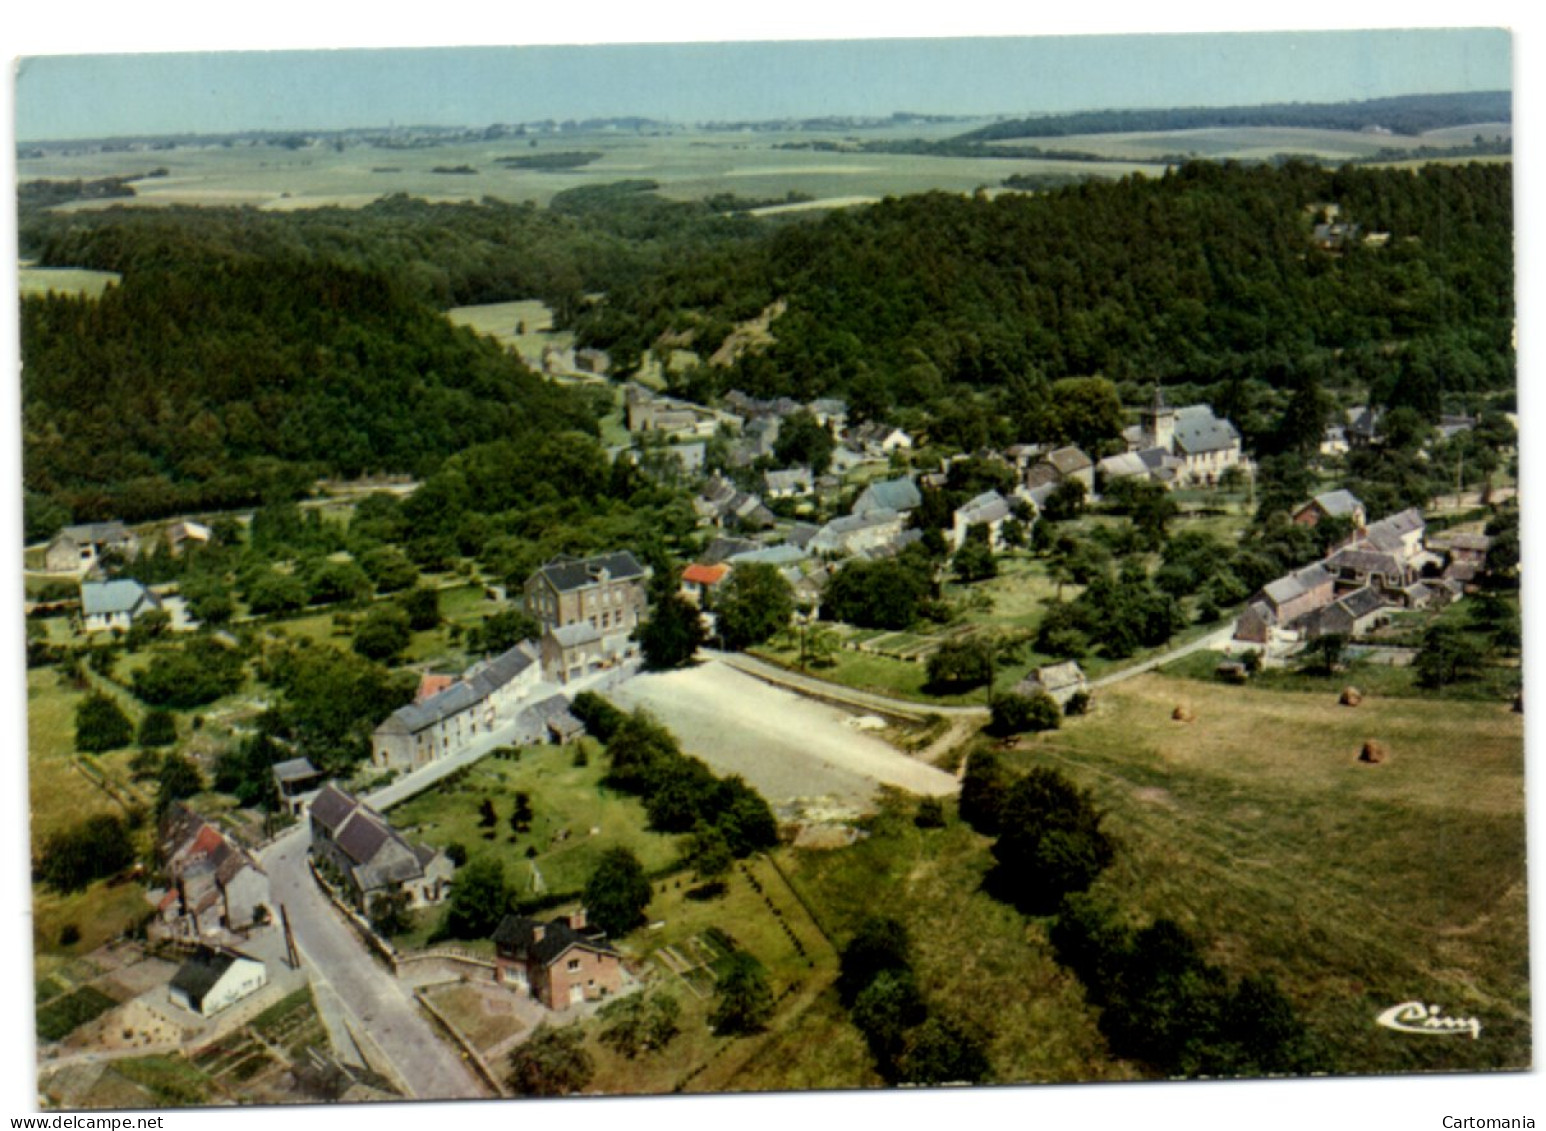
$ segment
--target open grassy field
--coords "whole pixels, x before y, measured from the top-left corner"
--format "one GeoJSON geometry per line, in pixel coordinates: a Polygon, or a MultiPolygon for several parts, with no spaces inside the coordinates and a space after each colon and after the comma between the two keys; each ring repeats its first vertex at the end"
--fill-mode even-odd
{"type": "Polygon", "coordinates": [[[1092,790],[1121,846],[1116,864],[1099,883],[1146,917],[1168,916],[1196,935],[1211,959],[1238,976],[1259,971],[1276,976],[1307,1025],[1332,1051],[1337,1071],[1472,1070],[1530,1063],[1522,719],[1505,705],[1377,697],[1354,709],[1336,707],[1334,696],[1212,685],[1149,674],[1098,693],[1092,714],[1026,743],[1011,757],[1023,766],[1052,765],[1092,790]],[[1412,1038],[1374,1026],[1381,1010],[1415,998],[1482,1021],[1482,1040],[1437,1041],[1412,1038]],[[1381,765],[1360,764],[1357,752],[1369,738],[1386,744],[1391,757],[1381,765]],[[1195,723],[1173,722],[1170,712],[1180,702],[1193,708],[1195,723]]]}
{"type": "MultiPolygon", "coordinates": [[[[863,153],[829,153],[775,148],[782,143],[815,141],[827,135],[706,132],[653,137],[603,133],[557,139],[541,144],[566,150],[580,143],[603,156],[582,168],[551,171],[514,168],[495,162],[527,144],[511,139],[410,150],[385,150],[359,145],[341,151],[320,147],[291,151],[270,147],[192,147],[149,153],[99,153],[22,158],[17,173],[22,180],[91,178],[145,171],[150,166],[165,166],[168,176],[136,182],[137,197],[69,205],[73,208],[178,204],[251,205],[267,209],[337,206],[358,207],[384,195],[402,192],[434,201],[476,201],[485,196],[544,204],[563,189],[639,178],[656,180],[667,197],[689,200],[727,191],[758,199],[782,198],[793,190],[821,200],[851,198],[869,199],[938,189],[968,193],[983,185],[994,186],[1013,173],[1064,172],[1120,177],[1141,167],[1128,160],[1077,163],[980,158],[966,159],[863,153]],[[434,167],[462,165],[478,169],[475,175],[450,176],[433,172],[434,167]]],[[[900,136],[923,136],[929,130],[913,127],[900,136]]],[[[865,131],[866,138],[888,136],[886,131],[865,131]]],[[[949,127],[952,133],[971,128],[966,122],[949,127]]]]}
{"type": "Polygon", "coordinates": [[[486,851],[497,854],[519,896],[581,891],[601,853],[619,845],[633,851],[648,872],[666,868],[678,858],[676,838],[647,832],[643,806],[635,799],[600,786],[605,760],[593,742],[585,740],[589,764],[576,767],[574,748],[549,746],[523,748],[519,760],[486,757],[453,784],[442,784],[390,810],[392,822],[417,840],[439,847],[459,842],[473,855],[486,851]],[[516,791],[529,793],[534,816],[530,832],[516,836],[509,825],[516,791]],[[499,820],[492,830],[479,825],[481,804],[485,796],[493,801],[499,820]],[[569,832],[565,839],[554,840],[561,830],[569,832]],[[528,859],[527,848],[536,848],[536,856],[528,859]]]}
{"type": "Polygon", "coordinates": [[[573,345],[573,333],[569,331],[553,331],[553,312],[539,300],[518,301],[451,308],[446,315],[454,325],[465,326],[519,353],[523,360],[534,367],[540,365],[543,349],[549,345],[562,349],[573,345]],[[524,332],[517,332],[523,326],[524,332]]]}
{"type": "Polygon", "coordinates": [[[1285,152],[1339,161],[1372,156],[1384,148],[1470,147],[1477,134],[1488,138],[1512,135],[1508,124],[1482,124],[1433,131],[1414,137],[1358,131],[1283,127],[1235,127],[1145,132],[1074,135],[1051,138],[1024,138],[993,143],[1005,147],[1030,146],[1083,152],[1120,160],[1151,160],[1179,154],[1206,159],[1264,160],[1285,152]]]}
{"type": "Polygon", "coordinates": [[[109,286],[118,283],[122,278],[118,273],[83,269],[24,266],[19,269],[19,291],[23,297],[53,293],[64,295],[82,295],[95,298],[100,296],[109,286]]]}

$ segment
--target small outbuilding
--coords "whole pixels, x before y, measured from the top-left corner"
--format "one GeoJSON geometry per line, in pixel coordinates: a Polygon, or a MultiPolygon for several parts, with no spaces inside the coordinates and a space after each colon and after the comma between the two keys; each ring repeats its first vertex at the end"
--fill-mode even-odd
{"type": "Polygon", "coordinates": [[[267,983],[266,966],[262,961],[240,952],[225,948],[199,948],[178,970],[168,987],[171,1002],[203,1017],[210,1017],[262,989],[267,983]]]}

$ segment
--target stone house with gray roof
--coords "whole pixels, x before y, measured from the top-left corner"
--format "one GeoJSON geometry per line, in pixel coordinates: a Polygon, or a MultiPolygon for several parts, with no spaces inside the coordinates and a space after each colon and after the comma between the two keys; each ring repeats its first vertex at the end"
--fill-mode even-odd
{"type": "Polygon", "coordinates": [[[912,477],[903,477],[872,482],[858,496],[850,509],[850,515],[860,516],[873,512],[884,511],[904,513],[915,509],[922,504],[922,496],[912,477]]]}
{"type": "Polygon", "coordinates": [[[372,762],[380,768],[415,769],[460,752],[475,738],[486,734],[513,717],[522,699],[534,689],[542,677],[537,644],[526,641],[500,655],[471,667],[458,682],[424,699],[397,709],[372,733],[372,762]]]}
{"type": "Polygon", "coordinates": [[[1269,645],[1277,631],[1291,629],[1299,619],[1331,603],[1335,598],[1335,576],[1319,562],[1286,575],[1264,586],[1247,604],[1238,621],[1234,638],[1240,642],[1269,645]]]}
{"type": "Polygon", "coordinates": [[[1076,661],[1070,660],[1036,669],[1014,686],[1014,693],[1030,697],[1040,693],[1046,693],[1056,701],[1060,708],[1066,708],[1069,700],[1079,693],[1088,693],[1089,687],[1086,676],[1076,661]]]}
{"type": "Polygon", "coordinates": [[[494,931],[497,982],[527,991],[552,1011],[563,1011],[576,1004],[597,1000],[619,992],[622,986],[622,958],[600,930],[587,925],[584,910],[545,922],[523,916],[507,915],[494,931]]]}
{"type": "Polygon", "coordinates": [[[1393,603],[1372,586],[1364,586],[1345,595],[1333,603],[1306,616],[1301,625],[1305,638],[1311,640],[1327,635],[1338,635],[1351,638],[1365,634],[1385,619],[1386,611],[1393,603]]]}
{"type": "Polygon", "coordinates": [[[150,611],[162,609],[161,599],[138,581],[130,578],[120,578],[105,582],[84,581],[80,585],[82,630],[87,633],[103,631],[127,631],[137,618],[150,611]]]}
{"type": "Polygon", "coordinates": [[[1179,461],[1175,477],[1177,486],[1214,485],[1226,470],[1243,463],[1240,433],[1230,421],[1217,417],[1209,404],[1198,404],[1175,408],[1166,404],[1161,387],[1156,386],[1153,402],[1142,410],[1139,424],[1125,429],[1123,435],[1130,452],[1161,448],[1179,461]]]}
{"type": "Polygon", "coordinates": [[[580,559],[566,556],[554,558],[534,572],[524,585],[524,604],[526,613],[546,628],[560,628],[586,622],[603,633],[630,632],[643,620],[647,609],[647,585],[650,572],[627,550],[580,559]]]}
{"type": "Polygon", "coordinates": [[[1366,510],[1363,503],[1347,489],[1337,489],[1316,496],[1293,513],[1292,519],[1296,524],[1313,528],[1324,518],[1347,518],[1352,522],[1355,532],[1363,529],[1366,522],[1366,510]]]}
{"type": "Polygon", "coordinates": [[[126,528],[121,521],[111,521],[65,526],[48,544],[44,553],[44,568],[50,572],[87,572],[97,567],[105,554],[112,551],[127,560],[137,556],[140,546],[138,537],[126,528]]]}
{"type": "Polygon", "coordinates": [[[158,903],[151,933],[159,937],[192,940],[217,937],[223,932],[244,932],[267,917],[271,897],[268,877],[249,854],[213,824],[180,802],[170,805],[157,826],[157,856],[168,886],[158,903]]]}
{"type": "Polygon", "coordinates": [[[379,894],[405,893],[412,908],[439,903],[447,895],[455,868],[441,850],[409,842],[382,815],[330,782],[318,793],[309,810],[312,855],[319,868],[351,901],[361,913],[369,914],[371,900],[379,894]]]}
{"type": "Polygon", "coordinates": [[[975,526],[984,526],[988,532],[988,544],[991,549],[1002,548],[1002,526],[1012,515],[1011,504],[996,491],[991,490],[975,497],[955,510],[947,539],[952,549],[958,549],[964,543],[971,528],[975,526]]]}

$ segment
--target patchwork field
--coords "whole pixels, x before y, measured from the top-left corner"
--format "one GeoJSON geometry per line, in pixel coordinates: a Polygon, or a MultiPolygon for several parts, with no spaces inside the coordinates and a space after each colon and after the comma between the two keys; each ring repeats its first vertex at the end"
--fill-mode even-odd
{"type": "Polygon", "coordinates": [[[1053,138],[1028,138],[993,143],[1005,147],[1027,146],[1084,152],[1121,160],[1149,160],[1183,154],[1206,159],[1266,160],[1282,153],[1294,153],[1334,160],[1348,160],[1372,156],[1384,148],[1469,147],[1478,134],[1487,138],[1511,136],[1511,125],[1494,123],[1437,130],[1413,137],[1358,131],[1280,127],[1243,127],[1066,136],[1053,138]]]}
{"type": "Polygon", "coordinates": [[[1470,1070],[1528,1065],[1530,1058],[1522,719],[1503,704],[1374,697],[1357,708],[1338,707],[1332,690],[1322,696],[1213,685],[1147,675],[1100,692],[1091,715],[1025,743],[1012,757],[1022,765],[1051,764],[1094,792],[1121,847],[1116,865],[1100,882],[1147,916],[1170,916],[1206,944],[1210,958],[1236,973],[1274,973],[1312,1030],[1334,1051],[1336,1065],[1356,1071],[1470,1070]],[[1479,1041],[1425,1041],[1376,1027],[1373,1019],[1388,1007],[1420,998],[1455,1016],[1477,1016],[1484,1029],[1479,1041]],[[1383,765],[1359,763],[1359,750],[1371,738],[1390,751],[1383,765]],[[1192,708],[1196,722],[1174,722],[1170,714],[1180,703],[1192,708]]]}

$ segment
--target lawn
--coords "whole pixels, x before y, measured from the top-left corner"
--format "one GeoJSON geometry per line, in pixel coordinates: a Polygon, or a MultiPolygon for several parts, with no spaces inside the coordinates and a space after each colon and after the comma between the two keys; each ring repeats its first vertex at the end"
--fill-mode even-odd
{"type": "Polygon", "coordinates": [[[523,748],[518,761],[489,756],[450,780],[391,809],[392,822],[417,840],[440,847],[459,842],[473,855],[490,850],[504,863],[507,877],[521,897],[581,891],[602,852],[614,847],[625,847],[633,851],[648,872],[667,868],[679,857],[676,838],[648,832],[642,806],[635,798],[600,786],[605,760],[594,743],[583,739],[589,765],[575,767],[573,747],[540,746],[523,748]],[[517,836],[509,826],[516,791],[529,793],[534,815],[531,831],[517,836]],[[482,799],[492,799],[499,821],[491,830],[479,825],[482,799]],[[537,849],[535,858],[527,858],[528,847],[537,849]]]}
{"type": "Polygon", "coordinates": [[[1530,1059],[1526,921],[1522,719],[1503,704],[1374,697],[1357,708],[1337,707],[1331,689],[1321,696],[1147,675],[1097,693],[1093,713],[1025,744],[1011,757],[1022,765],[1051,764],[1093,792],[1122,848],[1100,885],[1146,917],[1168,916],[1196,935],[1210,957],[1235,975],[1269,972],[1277,978],[1306,1024],[1330,1048],[1335,1071],[1463,1071],[1528,1065],[1530,1059]],[[1480,1017],[1485,1039],[1444,1042],[1409,1039],[1373,1025],[1380,1011],[1418,996],[1454,1015],[1480,1017]],[[1370,738],[1388,747],[1389,760],[1377,766],[1359,763],[1358,750],[1370,738]],[[1197,721],[1173,722],[1172,709],[1185,702],[1197,721]]]}

